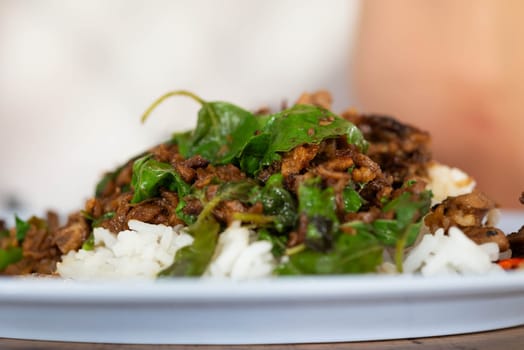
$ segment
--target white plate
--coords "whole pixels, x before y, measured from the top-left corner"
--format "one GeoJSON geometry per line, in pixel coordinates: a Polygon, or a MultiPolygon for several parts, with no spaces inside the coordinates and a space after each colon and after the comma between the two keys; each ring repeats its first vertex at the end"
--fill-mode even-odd
{"type": "Polygon", "coordinates": [[[358,341],[433,336],[490,330],[524,324],[524,273],[510,273],[502,276],[427,278],[408,276],[377,276],[309,278],[287,278],[239,283],[205,280],[181,280],[139,284],[123,283],[87,284],[56,280],[34,280],[0,279],[0,337],[47,340],[91,342],[168,344],[250,344],[358,341]]]}
{"type": "MultiPolygon", "coordinates": [[[[118,282],[90,284],[48,279],[16,279],[0,278],[0,337],[46,340],[123,343],[176,344],[245,344],[362,341],[446,335],[491,330],[524,324],[524,272],[497,275],[427,278],[412,276],[342,276],[303,278],[286,278],[237,283],[228,281],[182,279],[145,283],[118,282]]],[[[504,211],[499,225],[508,232],[517,230],[524,222],[524,213],[504,211]]]]}

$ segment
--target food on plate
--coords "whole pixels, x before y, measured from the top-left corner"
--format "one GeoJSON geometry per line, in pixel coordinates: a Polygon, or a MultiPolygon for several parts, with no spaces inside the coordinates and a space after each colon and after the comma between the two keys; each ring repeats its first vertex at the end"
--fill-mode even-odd
{"type": "Polygon", "coordinates": [[[44,218],[32,217],[26,220],[17,217],[13,228],[0,227],[0,272],[7,275],[45,274],[85,280],[101,278],[155,278],[159,276],[203,276],[221,278],[246,279],[280,275],[375,273],[419,273],[423,274],[500,272],[506,265],[493,263],[505,258],[523,256],[523,229],[509,236],[495,227],[497,205],[484,194],[475,190],[475,181],[458,169],[445,166],[432,159],[428,133],[390,117],[359,114],[350,109],[338,116],[330,111],[332,97],[325,91],[302,95],[292,107],[275,112],[265,109],[253,113],[229,102],[207,101],[187,91],[175,91],[162,96],[143,115],[144,122],[165,98],[180,96],[193,99],[201,106],[195,130],[174,133],[172,138],[132,158],[102,177],[83,209],[70,215],[65,225],[60,225],[57,215],[51,212],[44,218]]]}

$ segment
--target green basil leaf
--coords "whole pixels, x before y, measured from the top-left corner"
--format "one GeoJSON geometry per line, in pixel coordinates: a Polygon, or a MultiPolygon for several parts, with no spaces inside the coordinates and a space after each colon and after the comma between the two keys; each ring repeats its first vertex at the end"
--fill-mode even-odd
{"type": "Polygon", "coordinates": [[[212,258],[216,247],[218,235],[220,230],[220,226],[213,217],[207,215],[204,219],[199,220],[188,228],[189,233],[194,237],[193,243],[189,246],[184,247],[176,252],[174,263],[169,267],[159,273],[159,277],[176,276],[201,276],[204,272],[212,258]]]}
{"type": "Polygon", "coordinates": [[[266,229],[258,229],[258,240],[265,240],[271,242],[272,246],[272,252],[273,256],[278,257],[283,256],[286,250],[288,238],[284,235],[276,235],[272,234],[266,229]]]}
{"type": "Polygon", "coordinates": [[[336,206],[334,190],[331,186],[325,189],[321,189],[321,178],[316,178],[304,182],[300,185],[298,190],[299,206],[298,211],[300,215],[305,215],[308,220],[305,243],[311,249],[322,251],[326,251],[330,249],[334,235],[338,230],[339,222],[336,213],[336,206]]]}
{"type": "Polygon", "coordinates": [[[362,232],[354,235],[339,234],[334,245],[334,250],[328,253],[324,253],[307,249],[301,252],[291,255],[288,260],[282,263],[276,268],[275,273],[279,275],[301,275],[365,273],[375,272],[377,268],[382,262],[383,247],[373,234],[362,232]]]}
{"type": "Polygon", "coordinates": [[[198,114],[198,121],[197,126],[192,135],[191,140],[191,147],[189,153],[185,156],[190,156],[198,154],[215,164],[223,164],[230,163],[243,149],[248,142],[255,134],[258,128],[258,123],[252,113],[232,104],[225,102],[208,102],[203,105],[198,114]]]}
{"type": "Polygon", "coordinates": [[[186,201],[182,198],[179,198],[179,202],[176,208],[175,207],[175,212],[178,218],[182,219],[187,225],[193,224],[196,220],[196,216],[185,214],[183,210],[186,205],[186,201]]]}
{"type": "MultiPolygon", "coordinates": [[[[412,223],[405,228],[404,231],[400,230],[398,226],[398,222],[396,220],[378,219],[370,224],[369,223],[367,228],[368,232],[373,232],[381,243],[387,246],[395,246],[400,238],[405,237],[405,246],[408,247],[415,243],[421,228],[421,222],[412,223]]],[[[359,227],[355,225],[354,227],[359,227]]]]}
{"type": "Polygon", "coordinates": [[[431,191],[424,191],[417,196],[415,196],[408,192],[404,192],[400,195],[386,204],[383,208],[384,212],[394,211],[399,230],[404,230],[409,225],[420,220],[430,209],[431,199],[431,191]]]}
{"type": "Polygon", "coordinates": [[[346,186],[343,191],[342,194],[342,199],[344,204],[344,208],[346,212],[357,212],[363,204],[363,200],[357,191],[350,186],[346,186]]]}
{"type": "Polygon", "coordinates": [[[99,227],[103,221],[113,218],[116,214],[115,212],[108,212],[104,214],[97,218],[92,220],[92,227],[99,227]]]}
{"type": "Polygon", "coordinates": [[[192,137],[192,131],[185,131],[187,132],[174,133],[172,137],[172,142],[178,145],[178,149],[179,153],[187,157],[191,154],[192,140],[191,135],[192,137]]]}
{"type": "Polygon", "coordinates": [[[264,209],[264,214],[274,217],[273,225],[276,231],[280,233],[287,232],[296,226],[297,218],[297,205],[295,200],[289,191],[286,190],[283,185],[283,176],[280,174],[273,174],[266,182],[264,187],[260,188],[254,188],[252,191],[251,203],[261,202],[264,209]]]}
{"type": "Polygon", "coordinates": [[[134,189],[134,194],[131,203],[138,203],[146,199],[154,197],[158,194],[158,189],[162,186],[178,193],[179,198],[181,198],[190,192],[190,185],[184,182],[180,176],[170,164],[160,162],[151,158],[151,155],[147,155],[136,160],[133,165],[132,185],[134,189]]]}
{"type": "Polygon", "coordinates": [[[248,142],[255,134],[259,127],[259,123],[253,114],[231,103],[218,101],[213,102],[209,102],[188,91],[178,90],[166,94],[162,96],[153,103],[143,115],[142,119],[144,122],[154,109],[167,98],[178,96],[185,96],[194,100],[199,103],[201,107],[198,113],[198,119],[196,128],[190,132],[178,133],[173,136],[173,141],[178,145],[180,153],[187,158],[197,154],[208,160],[214,164],[223,164],[230,163],[243,149],[248,142]]]}
{"type": "Polygon", "coordinates": [[[82,245],[81,249],[88,251],[90,251],[94,249],[94,244],[95,246],[94,239],[94,234],[95,233],[91,232],[87,239],[86,239],[82,245]]]}
{"type": "Polygon", "coordinates": [[[6,249],[0,249],[0,271],[2,271],[9,265],[15,263],[19,261],[23,258],[22,248],[18,247],[10,247],[6,249]]]}
{"type": "MultiPolygon", "coordinates": [[[[396,234],[397,238],[395,247],[395,261],[398,271],[402,273],[402,265],[404,258],[404,251],[405,247],[414,242],[420,230],[422,217],[430,210],[431,198],[432,195],[430,191],[424,191],[416,195],[406,191],[388,203],[383,208],[384,213],[392,211],[395,213],[395,219],[397,226],[396,234]]],[[[408,187],[413,185],[409,183],[405,185],[408,187]]]]}
{"type": "Polygon", "coordinates": [[[242,169],[249,174],[255,174],[263,167],[281,159],[279,153],[286,152],[300,145],[307,144],[317,144],[326,139],[346,135],[348,143],[354,144],[362,150],[367,149],[367,144],[358,128],[348,121],[323,108],[309,105],[296,105],[286,110],[269,116],[263,128],[259,134],[251,139],[244,149],[240,157],[240,164],[242,169]]]}
{"type": "Polygon", "coordinates": [[[9,230],[0,230],[0,239],[2,238],[6,238],[10,236],[10,234],[9,230]]]}
{"type": "MultiPolygon", "coordinates": [[[[116,168],[114,171],[106,173],[102,178],[97,184],[95,190],[95,197],[99,198],[102,196],[108,184],[115,180],[119,176],[122,171],[129,163],[134,161],[139,158],[144,156],[143,153],[139,155],[132,158],[126,163],[116,168]]],[[[127,192],[128,188],[125,186],[121,186],[122,192],[127,192]]]]}
{"type": "Polygon", "coordinates": [[[17,216],[15,214],[15,221],[16,235],[16,239],[20,242],[24,240],[27,233],[30,228],[31,224],[27,221],[22,220],[17,216]]]}

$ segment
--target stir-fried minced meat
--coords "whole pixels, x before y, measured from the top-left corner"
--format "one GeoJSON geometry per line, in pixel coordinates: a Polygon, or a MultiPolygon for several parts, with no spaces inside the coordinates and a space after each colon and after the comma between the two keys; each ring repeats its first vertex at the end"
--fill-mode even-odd
{"type": "Polygon", "coordinates": [[[79,249],[87,238],[90,232],[90,228],[84,216],[80,213],[77,213],[70,215],[67,223],[64,227],[60,228],[55,231],[53,229],[54,235],[54,242],[63,254],[67,253],[70,251],[79,249]]]}
{"type": "Polygon", "coordinates": [[[492,227],[481,227],[472,226],[461,229],[466,236],[478,244],[488,243],[491,242],[496,243],[499,247],[499,251],[503,252],[509,249],[510,245],[508,239],[504,233],[499,229],[492,227]]]}
{"type": "Polygon", "coordinates": [[[425,218],[425,223],[433,233],[439,228],[447,229],[452,226],[456,226],[460,228],[475,226],[483,226],[483,222],[489,211],[495,209],[495,202],[488,197],[483,193],[479,191],[454,197],[449,197],[440,204],[436,205],[425,218]]]}
{"type": "Polygon", "coordinates": [[[348,112],[342,115],[355,124],[363,133],[365,139],[369,141],[369,148],[367,154],[369,157],[379,164],[383,172],[393,177],[393,183],[395,187],[401,186],[405,180],[415,176],[425,176],[427,163],[431,160],[431,153],[429,149],[430,137],[428,133],[406,124],[404,124],[393,118],[385,116],[369,115],[360,115],[352,112],[348,112]]]}
{"type": "Polygon", "coordinates": [[[196,179],[193,185],[197,188],[201,189],[217,181],[226,182],[235,182],[240,180],[245,179],[245,174],[237,167],[231,164],[217,166],[209,165],[204,168],[198,168],[196,174],[197,174],[196,179]]]}
{"type": "Polygon", "coordinates": [[[284,177],[287,177],[291,175],[298,174],[305,168],[309,165],[309,164],[315,157],[319,149],[319,145],[313,145],[303,145],[296,147],[290,151],[286,153],[283,157],[281,165],[281,172],[284,177]]]}
{"type": "Polygon", "coordinates": [[[184,181],[190,183],[194,181],[197,175],[196,168],[203,168],[205,167],[210,163],[199,155],[197,155],[187,159],[178,161],[172,162],[172,164],[176,170],[180,175],[184,181]]]}
{"type": "Polygon", "coordinates": [[[159,197],[148,200],[135,204],[131,204],[132,193],[123,194],[111,201],[111,205],[106,212],[114,213],[113,216],[101,222],[100,226],[105,228],[115,233],[126,230],[128,221],[133,220],[137,220],[153,224],[162,224],[172,226],[185,223],[175,214],[175,210],[179,202],[178,196],[174,193],[161,189],[159,197]]]}
{"type": "Polygon", "coordinates": [[[246,208],[240,201],[236,200],[229,200],[221,202],[213,211],[214,216],[222,222],[226,222],[228,226],[234,221],[234,213],[241,213],[246,212],[246,208]]]}
{"type": "Polygon", "coordinates": [[[303,93],[296,102],[296,104],[306,104],[313,105],[327,109],[331,109],[332,98],[330,92],[323,90],[311,94],[309,93],[303,93]]]}
{"type": "MultiPolygon", "coordinates": [[[[513,257],[524,257],[524,225],[516,232],[514,232],[507,236],[512,252],[513,257]]],[[[520,203],[524,205],[524,192],[522,192],[519,198],[520,203]]]]}
{"type": "Polygon", "coordinates": [[[493,227],[488,214],[496,207],[495,202],[488,197],[483,193],[475,190],[474,192],[454,197],[449,197],[440,204],[436,205],[425,218],[425,223],[431,232],[435,232],[438,228],[442,228],[446,231],[453,226],[459,227],[470,238],[478,243],[494,242],[498,244],[501,251],[507,250],[509,246],[507,238],[501,231],[493,227]]]}
{"type": "Polygon", "coordinates": [[[524,257],[524,225],[516,232],[511,233],[508,237],[507,237],[509,241],[510,247],[512,251],[512,255],[515,257],[524,257]]]}
{"type": "MultiPolygon", "coordinates": [[[[52,274],[55,270],[56,264],[60,259],[62,253],[56,242],[56,231],[51,231],[48,222],[51,222],[51,227],[55,225],[56,214],[50,211],[47,216],[47,220],[39,219],[35,217],[29,219],[28,223],[29,227],[21,244],[23,255],[21,260],[6,267],[0,274],[12,275],[33,274],[31,273],[42,274],[52,274]]],[[[16,233],[16,229],[12,228],[10,234],[13,239],[9,240],[9,246],[17,246],[16,233]]],[[[75,245],[74,250],[80,247],[75,245]]]]}

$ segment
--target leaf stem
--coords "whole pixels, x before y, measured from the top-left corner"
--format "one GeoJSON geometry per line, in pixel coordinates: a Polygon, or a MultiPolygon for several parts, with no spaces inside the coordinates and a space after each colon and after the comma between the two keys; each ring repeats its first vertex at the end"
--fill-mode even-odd
{"type": "Polygon", "coordinates": [[[403,237],[398,240],[397,240],[396,244],[395,255],[395,263],[397,270],[399,273],[403,273],[404,250],[406,242],[406,238],[404,234],[403,237]]]}
{"type": "Polygon", "coordinates": [[[291,248],[286,249],[285,253],[288,257],[289,256],[299,253],[307,248],[306,247],[304,244],[300,244],[291,248]]]}
{"type": "Polygon", "coordinates": [[[143,123],[147,120],[150,115],[162,102],[171,97],[178,96],[185,96],[190,98],[201,104],[204,107],[208,104],[201,98],[193,93],[186,90],[177,90],[166,93],[153,102],[143,114],[141,118],[141,122],[143,123]]]}
{"type": "Polygon", "coordinates": [[[236,212],[232,215],[234,220],[238,220],[244,222],[251,222],[255,224],[262,225],[268,224],[274,222],[275,218],[272,216],[265,215],[261,214],[249,213],[236,212]]]}

